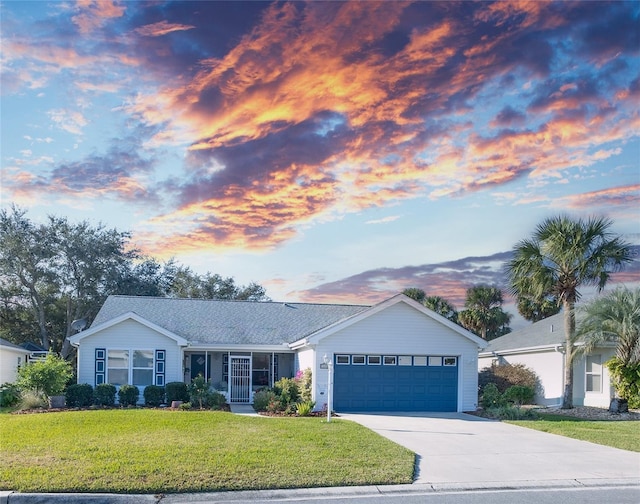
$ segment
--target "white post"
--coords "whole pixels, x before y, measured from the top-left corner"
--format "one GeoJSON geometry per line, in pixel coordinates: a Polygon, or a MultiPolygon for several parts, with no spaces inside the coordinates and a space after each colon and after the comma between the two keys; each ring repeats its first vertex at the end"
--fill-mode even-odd
{"type": "Polygon", "coordinates": [[[333,366],[333,358],[329,359],[325,353],[323,358],[323,362],[327,365],[328,374],[327,401],[327,422],[331,422],[332,398],[332,384],[333,372],[332,374],[333,366]]]}

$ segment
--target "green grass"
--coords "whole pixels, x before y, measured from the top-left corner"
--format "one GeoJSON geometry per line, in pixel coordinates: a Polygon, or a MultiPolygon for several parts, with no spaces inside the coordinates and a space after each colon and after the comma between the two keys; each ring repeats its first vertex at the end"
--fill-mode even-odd
{"type": "Polygon", "coordinates": [[[279,418],[245,417],[222,412],[192,412],[132,409],[67,412],[0,416],[0,489],[27,492],[79,492],[164,493],[277,488],[411,483],[414,469],[414,453],[353,422],[336,420],[329,423],[319,418],[279,418]]]}
{"type": "Polygon", "coordinates": [[[640,452],[640,422],[634,421],[592,421],[568,417],[562,415],[540,414],[541,420],[508,421],[508,423],[559,435],[631,451],[640,452]]]}

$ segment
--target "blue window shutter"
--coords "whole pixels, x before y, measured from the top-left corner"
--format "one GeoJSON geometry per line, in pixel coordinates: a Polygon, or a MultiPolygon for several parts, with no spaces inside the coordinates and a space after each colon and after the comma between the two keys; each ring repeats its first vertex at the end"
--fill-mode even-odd
{"type": "Polygon", "coordinates": [[[106,363],[106,348],[95,348],[95,359],[94,382],[94,386],[105,383],[106,363]]]}
{"type": "Polygon", "coordinates": [[[155,350],[155,376],[154,381],[155,385],[161,386],[165,386],[166,360],[166,350],[155,350]]]}

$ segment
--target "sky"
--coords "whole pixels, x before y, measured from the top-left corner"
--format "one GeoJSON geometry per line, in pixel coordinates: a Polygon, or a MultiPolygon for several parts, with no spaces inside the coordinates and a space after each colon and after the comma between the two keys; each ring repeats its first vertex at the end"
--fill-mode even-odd
{"type": "Polygon", "coordinates": [[[238,284],[260,283],[274,301],[374,304],[412,286],[446,298],[461,310],[467,288],[481,283],[507,288],[503,266],[516,242],[529,237],[544,218],[562,214],[577,218],[604,216],[613,221],[612,230],[634,246],[634,262],[610,284],[640,285],[640,2],[252,2],[78,1],[0,1],[1,43],[1,209],[17,204],[36,222],[54,214],[132,232],[132,244],[161,261],[172,258],[199,273],[210,272],[234,277],[238,284]]]}

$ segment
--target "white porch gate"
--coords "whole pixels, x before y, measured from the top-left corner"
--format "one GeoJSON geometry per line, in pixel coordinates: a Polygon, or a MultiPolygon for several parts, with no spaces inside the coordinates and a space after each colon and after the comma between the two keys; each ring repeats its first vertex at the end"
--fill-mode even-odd
{"type": "Polygon", "coordinates": [[[230,402],[235,403],[249,403],[251,398],[251,357],[247,356],[230,356],[230,402]]]}

